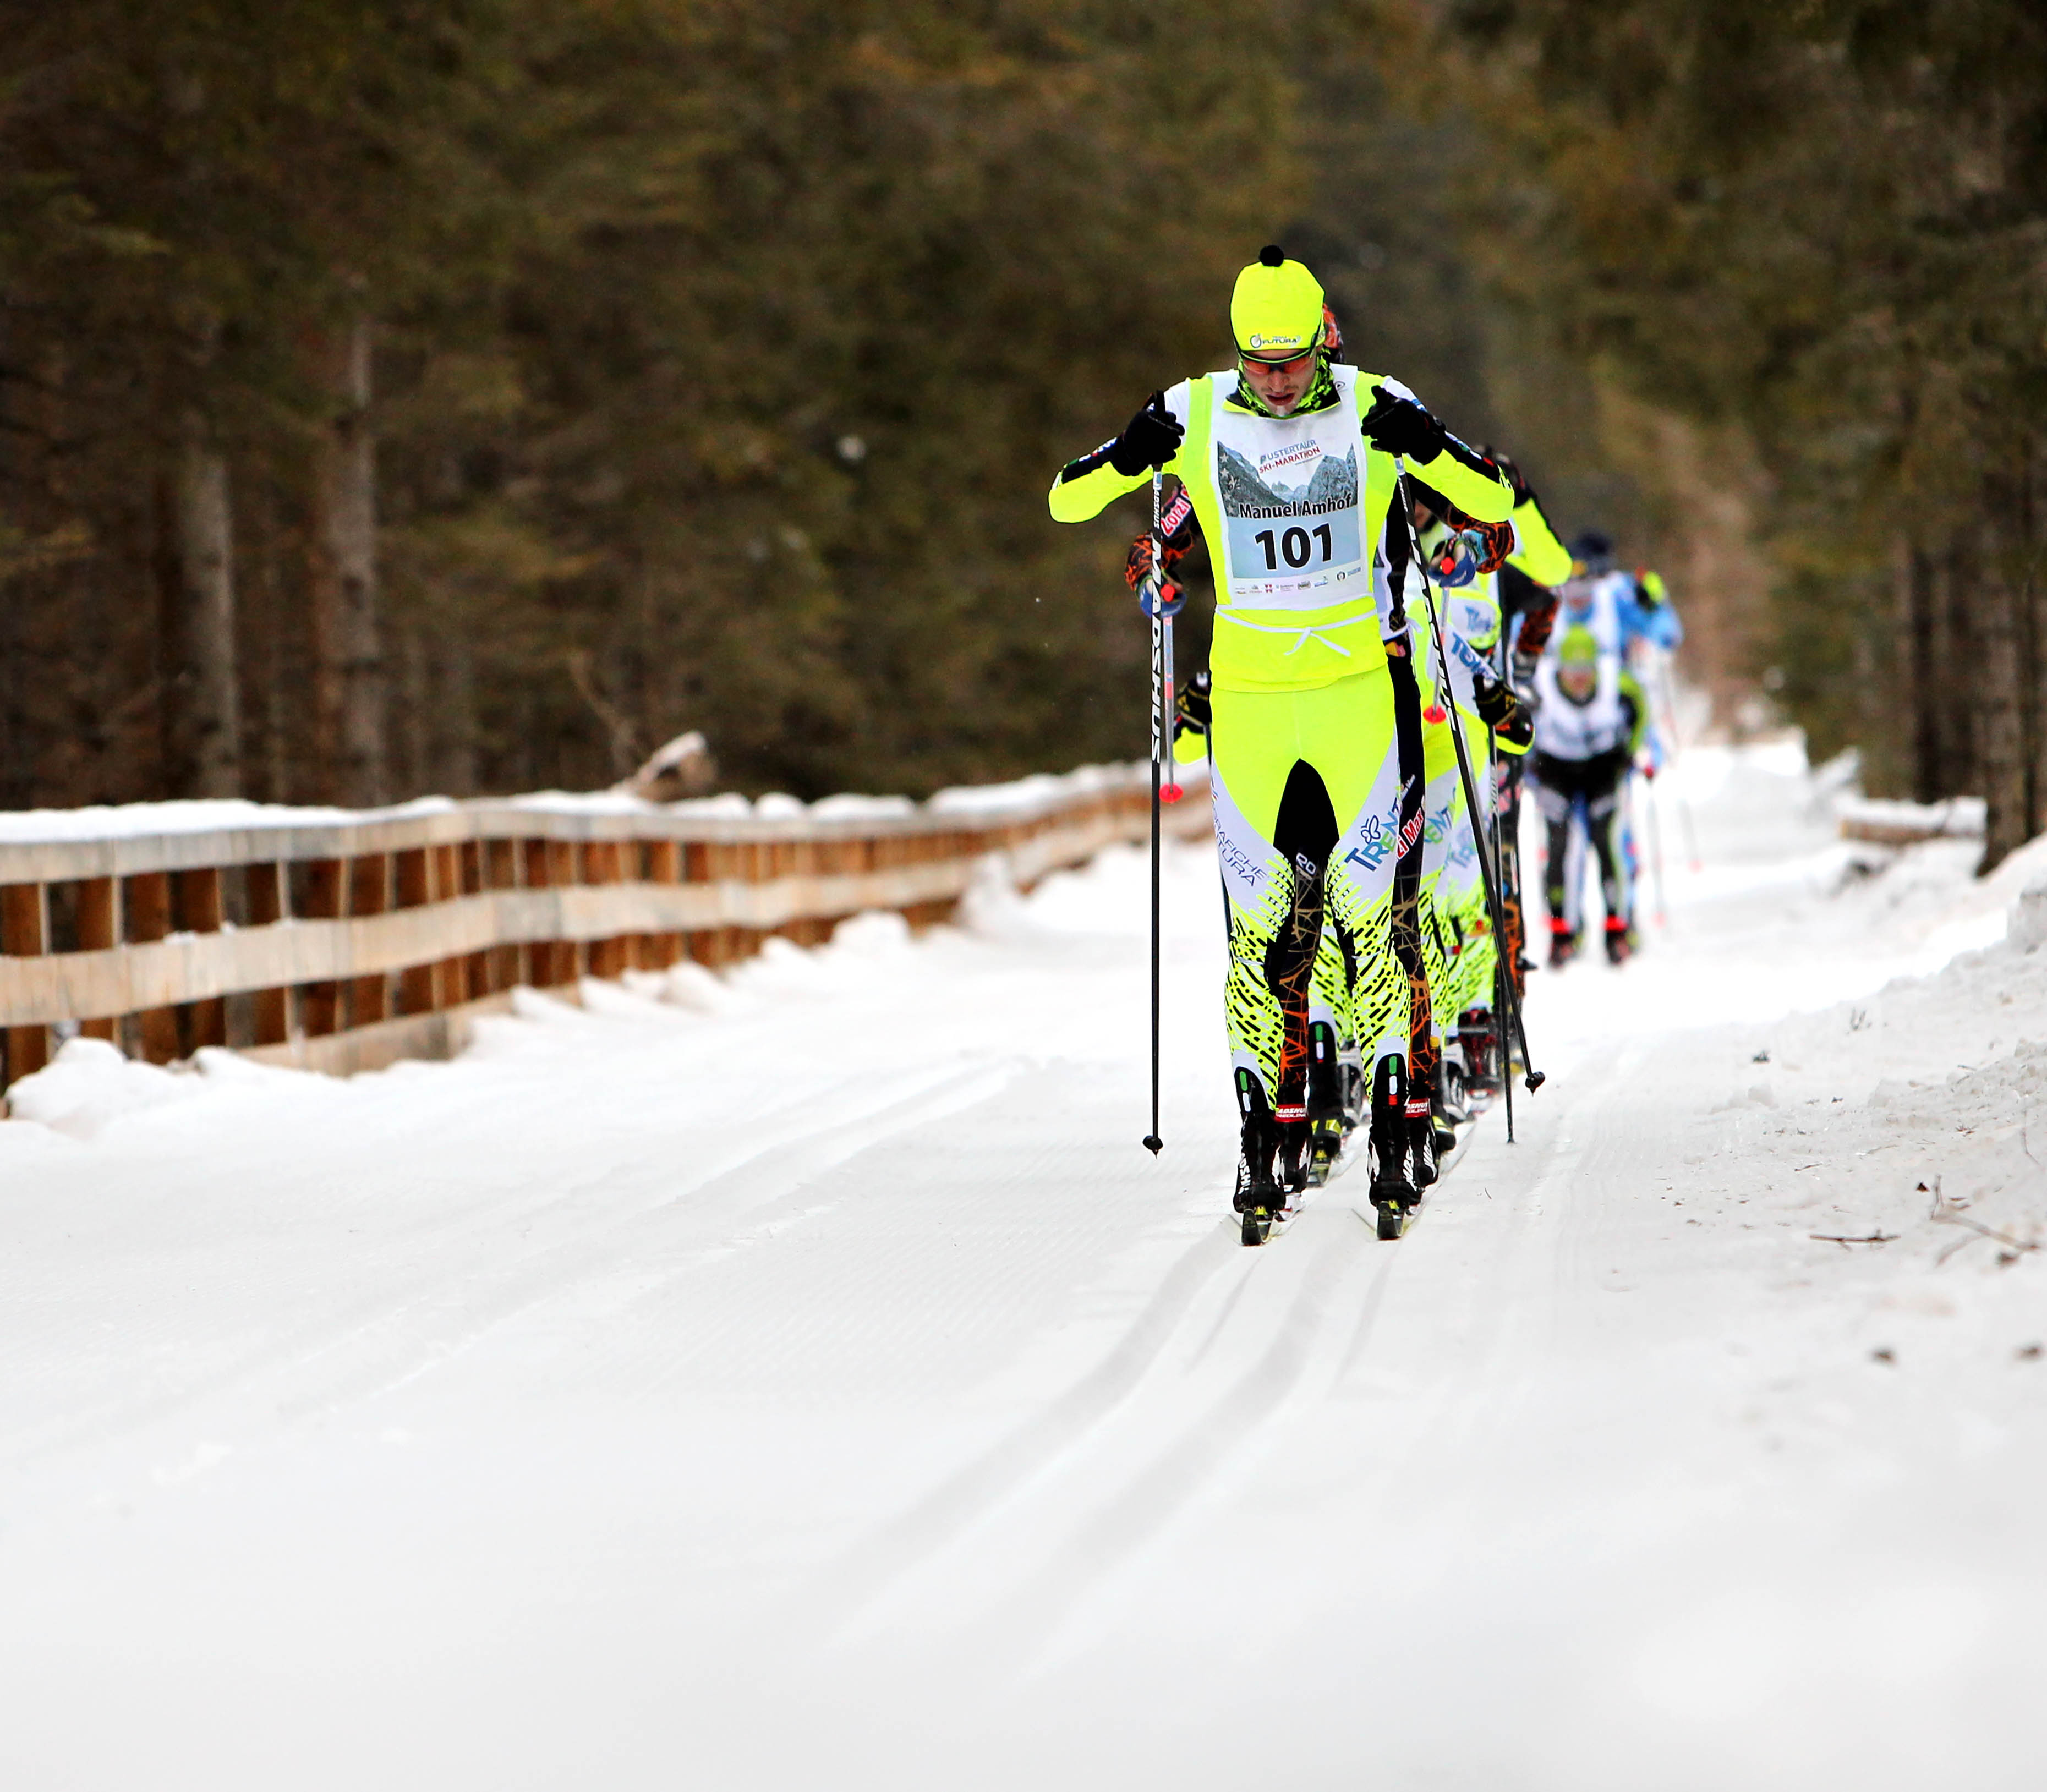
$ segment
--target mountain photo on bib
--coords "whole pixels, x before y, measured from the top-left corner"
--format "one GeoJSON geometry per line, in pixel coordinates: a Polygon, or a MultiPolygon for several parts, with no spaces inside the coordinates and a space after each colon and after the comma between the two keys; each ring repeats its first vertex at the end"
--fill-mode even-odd
{"type": "Polygon", "coordinates": [[[1283,599],[1283,608],[1311,608],[1336,601],[1364,571],[1360,542],[1357,458],[1355,440],[1345,444],[1340,459],[1314,434],[1251,457],[1225,441],[1216,443],[1218,494],[1229,532],[1229,590],[1233,600],[1283,599]]]}

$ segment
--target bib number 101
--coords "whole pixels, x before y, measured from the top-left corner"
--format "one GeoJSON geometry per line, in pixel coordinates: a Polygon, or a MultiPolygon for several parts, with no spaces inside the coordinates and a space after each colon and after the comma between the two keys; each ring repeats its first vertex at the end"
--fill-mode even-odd
{"type": "Polygon", "coordinates": [[[1269,529],[1259,532],[1252,538],[1263,551],[1267,571],[1277,571],[1283,559],[1289,568],[1300,569],[1310,564],[1314,544],[1319,543],[1321,563],[1327,565],[1333,557],[1332,527],[1325,523],[1310,530],[1298,526],[1289,528],[1281,533],[1269,529]]]}

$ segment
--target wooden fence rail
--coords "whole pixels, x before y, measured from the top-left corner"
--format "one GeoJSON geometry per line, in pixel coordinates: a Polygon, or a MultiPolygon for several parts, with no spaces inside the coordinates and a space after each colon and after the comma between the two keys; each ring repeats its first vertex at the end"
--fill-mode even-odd
{"type": "MultiPolygon", "coordinates": [[[[930,805],[834,813],[832,805],[787,816],[708,813],[704,807],[479,801],[311,822],[288,810],[231,826],[122,832],[117,810],[104,835],[66,838],[91,815],[52,817],[48,838],[33,838],[35,817],[14,817],[0,845],[0,1088],[44,1066],[60,1038],[79,1032],[114,1042],[131,1055],[164,1063],[205,1046],[233,1046],[271,1060],[342,1073],[456,1048],[476,1014],[506,1008],[515,985],[552,988],[690,961],[715,966],[749,955],[772,935],[814,944],[849,915],[888,908],[922,926],[948,919],[989,853],[1002,853],[1020,884],[1148,832],[1148,767],[1115,767],[936,799],[930,805]]],[[[1182,834],[1207,826],[1205,790],[1198,784],[1169,816],[1182,834]]]]}

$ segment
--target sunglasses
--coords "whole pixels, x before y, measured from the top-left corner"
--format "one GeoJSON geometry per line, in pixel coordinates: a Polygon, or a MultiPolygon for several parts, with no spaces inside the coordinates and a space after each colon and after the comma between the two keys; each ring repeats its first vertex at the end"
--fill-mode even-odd
{"type": "Polygon", "coordinates": [[[1267,359],[1245,354],[1240,355],[1240,365],[1246,370],[1254,368],[1270,373],[1291,373],[1305,370],[1312,365],[1318,350],[1314,347],[1301,354],[1287,360],[1267,359]]]}

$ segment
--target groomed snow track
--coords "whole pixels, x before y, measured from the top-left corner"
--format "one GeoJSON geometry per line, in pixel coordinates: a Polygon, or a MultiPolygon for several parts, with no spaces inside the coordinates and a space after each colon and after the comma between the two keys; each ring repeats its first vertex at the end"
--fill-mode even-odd
{"type": "Polygon", "coordinates": [[[923,937],[869,916],[814,953],[777,945],[722,980],[692,970],[586,989],[584,1009],[529,997],[461,1060],[333,1082],[215,1055],[176,1074],[79,1047],[14,1093],[25,1122],[0,1126],[2,1781],[21,1787],[1870,1787],[2037,1784],[2033,1725],[2047,1367],[2037,1257],[1929,1218],[1933,1176],[1982,1224],[2022,1241],[2046,1203],[2025,1177],[2045,956],[1993,943],[2022,866],[1990,891],[1967,884],[1968,846],[1937,842],[1855,881],[1794,753],[1699,754],[1682,769],[1707,862],[1674,877],[1674,921],[1634,966],[1535,978],[1529,1024],[1550,1080],[1507,1145],[1496,1113],[1472,1128],[1407,1238],[1380,1244],[1359,1171],[1340,1175],[1267,1248],[1243,1250],[1227,1209],[1234,1132],[1214,1011],[1220,964],[1213,861],[1190,848],[1170,861],[1166,1154],[1145,1154],[1143,856],[1121,850],[1023,898],[978,890],[962,927],[923,937]]]}

